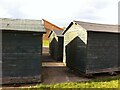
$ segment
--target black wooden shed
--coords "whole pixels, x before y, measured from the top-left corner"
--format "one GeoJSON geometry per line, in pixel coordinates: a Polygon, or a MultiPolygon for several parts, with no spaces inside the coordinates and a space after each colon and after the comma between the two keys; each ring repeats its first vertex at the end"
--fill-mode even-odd
{"type": "Polygon", "coordinates": [[[118,42],[120,42],[120,41],[118,38],[119,35],[120,37],[120,33],[118,30],[118,26],[116,25],[112,25],[100,24],[84,22],[77,21],[73,21],[67,28],[63,33],[64,35],[64,61],[69,68],[74,69],[79,72],[81,73],[88,74],[98,73],[109,72],[119,71],[120,70],[120,66],[118,64],[118,42]]]}
{"type": "Polygon", "coordinates": [[[51,31],[48,37],[49,37],[49,52],[51,56],[52,57],[56,60],[59,61],[63,61],[63,35],[62,34],[63,30],[54,30],[52,31],[51,31]]]}
{"type": "Polygon", "coordinates": [[[19,19],[15,19],[1,18],[0,21],[0,30],[2,34],[2,42],[1,40],[2,46],[2,84],[22,83],[26,83],[41,82],[41,64],[42,46],[42,39],[43,33],[45,33],[46,32],[42,23],[42,20],[37,20],[19,19]]]}

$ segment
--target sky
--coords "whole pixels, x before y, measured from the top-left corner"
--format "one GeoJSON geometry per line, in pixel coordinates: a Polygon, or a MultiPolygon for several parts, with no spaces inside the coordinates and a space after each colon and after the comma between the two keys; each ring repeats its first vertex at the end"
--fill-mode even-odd
{"type": "Polygon", "coordinates": [[[118,4],[119,0],[0,0],[0,18],[5,18],[22,19],[36,19],[38,20],[45,19],[61,27],[65,27],[69,25],[73,20],[89,22],[97,23],[112,24],[117,24],[118,22],[118,4]]]}

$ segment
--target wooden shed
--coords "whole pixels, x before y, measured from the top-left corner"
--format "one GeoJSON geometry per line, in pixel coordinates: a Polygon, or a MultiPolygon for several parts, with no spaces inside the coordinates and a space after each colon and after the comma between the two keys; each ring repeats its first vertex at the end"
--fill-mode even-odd
{"type": "Polygon", "coordinates": [[[46,30],[46,34],[43,35],[43,39],[45,40],[49,40],[48,35],[49,37],[49,33],[53,30],[63,30],[63,29],[52,23],[44,19],[42,19],[44,22],[44,26],[46,30]]]}
{"type": "Polygon", "coordinates": [[[0,30],[2,33],[2,70],[2,84],[22,83],[26,83],[41,82],[41,72],[42,72],[41,68],[41,64],[42,46],[42,39],[43,33],[45,33],[46,32],[42,23],[42,20],[37,20],[19,19],[15,19],[1,18],[0,21],[0,30]]]}
{"type": "Polygon", "coordinates": [[[99,24],[86,22],[74,21],[67,27],[67,29],[63,32],[64,36],[64,62],[68,67],[77,71],[84,74],[90,74],[107,72],[111,72],[118,71],[120,70],[120,66],[118,64],[118,42],[120,42],[120,41],[118,38],[118,37],[120,34],[120,32],[118,31],[118,27],[117,25],[113,25],[99,24]]]}
{"type": "Polygon", "coordinates": [[[59,61],[63,61],[63,40],[64,38],[62,34],[63,30],[54,30],[50,32],[49,37],[49,52],[51,56],[52,57],[56,60],[59,61]]]}

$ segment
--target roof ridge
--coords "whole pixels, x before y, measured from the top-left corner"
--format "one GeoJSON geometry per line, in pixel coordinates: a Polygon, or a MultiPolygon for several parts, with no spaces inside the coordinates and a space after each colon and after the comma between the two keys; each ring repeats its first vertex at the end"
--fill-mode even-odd
{"type": "Polygon", "coordinates": [[[36,21],[41,21],[43,20],[31,19],[21,19],[15,18],[17,19],[11,18],[0,18],[2,20],[23,20],[36,21]]]}
{"type": "Polygon", "coordinates": [[[72,21],[78,23],[78,22],[82,23],[91,24],[101,25],[114,26],[119,26],[116,24],[108,24],[96,23],[90,22],[78,21],[74,21],[76,20],[72,21]]]}

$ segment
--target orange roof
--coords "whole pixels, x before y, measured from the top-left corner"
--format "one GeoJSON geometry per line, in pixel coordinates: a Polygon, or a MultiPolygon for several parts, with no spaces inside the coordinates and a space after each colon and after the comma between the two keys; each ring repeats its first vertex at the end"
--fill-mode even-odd
{"type": "MultiPolygon", "coordinates": [[[[44,19],[42,19],[44,22],[45,24],[45,22],[49,24],[54,27],[55,27],[55,30],[63,30],[63,29],[50,22],[44,19]]],[[[46,28],[46,27],[45,26],[45,28],[46,28]]]]}

